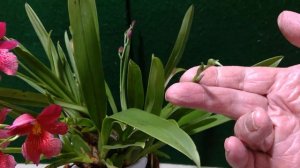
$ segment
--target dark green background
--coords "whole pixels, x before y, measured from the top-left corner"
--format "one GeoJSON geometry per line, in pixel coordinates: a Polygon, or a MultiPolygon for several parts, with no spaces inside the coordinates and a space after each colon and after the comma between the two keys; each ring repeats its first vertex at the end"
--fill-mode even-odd
{"type": "MultiPolygon", "coordinates": [[[[114,95],[118,90],[118,86],[112,85],[113,81],[118,79],[118,62],[117,49],[122,43],[123,32],[132,20],[136,20],[136,25],[133,37],[133,43],[132,58],[142,66],[143,73],[147,74],[150,56],[153,52],[166,63],[167,58],[171,51],[184,14],[190,4],[195,4],[195,16],[190,38],[180,67],[187,68],[194,66],[210,58],[217,58],[225,65],[239,65],[248,66],[272,56],[282,55],[286,56],[281,66],[290,66],[300,62],[300,50],[290,45],[279,32],[276,21],[279,13],[283,10],[291,10],[300,12],[300,1],[293,0],[182,0],[97,0],[99,12],[102,47],[104,58],[104,65],[108,81],[114,89],[114,95]]],[[[52,35],[53,39],[63,41],[63,33],[69,26],[67,13],[66,0],[0,0],[0,20],[7,22],[8,36],[16,39],[41,58],[45,60],[45,55],[39,42],[25,14],[24,5],[27,1],[37,13],[43,22],[48,31],[53,30],[52,35]]],[[[200,134],[193,137],[200,152],[203,165],[228,167],[224,155],[223,143],[224,139],[232,134],[233,123],[231,122],[200,134]]],[[[169,148],[164,148],[172,157],[172,161],[164,160],[164,162],[187,163],[192,163],[182,155],[169,148]]],[[[28,87],[14,78],[3,76],[1,85],[8,85],[19,88],[28,87]]]]}

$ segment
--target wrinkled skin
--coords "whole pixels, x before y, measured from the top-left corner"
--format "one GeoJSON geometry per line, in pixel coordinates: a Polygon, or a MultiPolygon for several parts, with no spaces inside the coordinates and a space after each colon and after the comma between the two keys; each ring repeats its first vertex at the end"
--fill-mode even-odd
{"type": "Polygon", "coordinates": [[[204,76],[199,83],[195,83],[191,82],[196,73],[197,67],[192,68],[185,73],[181,78],[180,82],[173,85],[166,91],[166,99],[175,104],[182,106],[205,109],[212,112],[222,114],[230,117],[236,121],[234,130],[235,135],[226,139],[224,145],[226,153],[226,158],[229,164],[235,168],[295,168],[300,167],[300,65],[287,68],[240,67],[211,67],[204,71],[204,76]]]}
{"type": "MultiPolygon", "coordinates": [[[[181,78],[180,82],[171,86],[166,93],[166,99],[175,104],[182,106],[205,109],[209,111],[225,115],[237,121],[234,129],[235,135],[226,139],[224,145],[226,153],[226,158],[229,164],[234,168],[296,168],[300,167],[300,65],[287,68],[239,67],[213,67],[209,68],[203,72],[204,76],[202,80],[198,83],[191,82],[196,73],[197,67],[192,68],[185,73],[181,78]]],[[[300,48],[300,14],[292,11],[282,11],[278,17],[277,21],[280,31],[287,40],[296,47],[300,48]]]]}

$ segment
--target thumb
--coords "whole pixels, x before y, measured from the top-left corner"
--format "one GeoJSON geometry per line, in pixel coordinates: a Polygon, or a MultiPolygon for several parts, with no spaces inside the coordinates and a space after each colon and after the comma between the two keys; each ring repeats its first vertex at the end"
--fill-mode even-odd
{"type": "Polygon", "coordinates": [[[237,121],[234,129],[236,137],[238,138],[246,144],[250,149],[255,150],[266,152],[271,148],[273,144],[274,138],[273,124],[267,113],[263,110],[263,109],[259,108],[253,112],[245,114],[238,119],[237,121]]]}

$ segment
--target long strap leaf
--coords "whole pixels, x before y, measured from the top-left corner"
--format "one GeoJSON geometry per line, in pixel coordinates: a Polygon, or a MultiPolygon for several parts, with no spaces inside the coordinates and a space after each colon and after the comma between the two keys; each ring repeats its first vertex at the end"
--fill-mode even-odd
{"type": "Polygon", "coordinates": [[[127,85],[127,90],[128,106],[131,108],[136,108],[143,109],[144,103],[144,91],[142,78],[142,74],[139,66],[132,60],[130,60],[128,66],[127,85]]]}
{"type": "Polygon", "coordinates": [[[152,60],[150,70],[148,82],[146,97],[145,102],[145,110],[149,112],[153,113],[157,115],[160,115],[164,99],[164,71],[163,66],[159,58],[154,56],[152,56],[152,60]]]}
{"type": "Polygon", "coordinates": [[[49,104],[48,98],[45,95],[37,93],[26,91],[27,92],[16,89],[2,88],[0,86],[0,99],[4,101],[10,102],[15,104],[22,105],[30,106],[43,107],[49,104]]]}
{"type": "Polygon", "coordinates": [[[101,124],[106,115],[107,104],[107,100],[105,88],[104,76],[101,53],[99,31],[97,15],[95,4],[95,0],[69,0],[68,2],[70,22],[71,26],[72,36],[73,34],[74,54],[75,60],[83,93],[84,99],[89,113],[93,121],[98,129],[101,130],[101,124]]]}
{"type": "Polygon", "coordinates": [[[50,37],[50,33],[47,32],[42,23],[36,14],[30,6],[30,5],[26,3],[25,6],[26,11],[29,19],[40,41],[47,55],[51,66],[51,70],[55,73],[57,74],[59,72],[58,69],[57,65],[58,57],[57,50],[56,52],[55,46],[50,37]]]}
{"type": "Polygon", "coordinates": [[[39,81],[42,81],[45,86],[49,86],[46,88],[49,88],[54,91],[55,91],[57,95],[62,98],[66,99],[67,101],[74,102],[72,94],[66,88],[62,81],[57,78],[52,72],[51,70],[50,70],[41,62],[34,56],[31,53],[21,46],[14,49],[14,52],[18,55],[20,59],[26,66],[29,69],[35,74],[35,76],[39,77],[39,81]]]}
{"type": "Polygon", "coordinates": [[[170,75],[171,75],[174,68],[176,68],[176,67],[180,60],[182,56],[188,39],[192,23],[194,12],[194,7],[192,4],[187,11],[182,22],[182,24],[173,49],[170,56],[165,68],[165,79],[168,79],[170,75]]]}

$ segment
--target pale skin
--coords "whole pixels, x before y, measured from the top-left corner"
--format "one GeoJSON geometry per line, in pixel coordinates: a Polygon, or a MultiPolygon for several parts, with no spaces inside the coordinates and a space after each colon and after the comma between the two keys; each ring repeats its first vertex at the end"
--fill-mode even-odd
{"type": "Polygon", "coordinates": [[[224,145],[226,158],[229,164],[234,168],[296,168],[300,167],[300,65],[285,68],[251,67],[226,66],[222,67],[211,67],[203,72],[203,78],[197,83],[191,82],[196,73],[197,67],[192,68],[185,72],[178,83],[171,86],[166,93],[166,99],[172,103],[181,106],[204,109],[208,111],[228,116],[236,121],[234,129],[235,135],[226,139],[224,145]]]}

